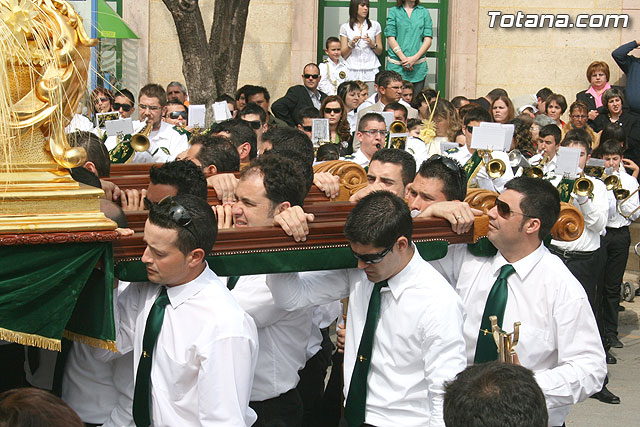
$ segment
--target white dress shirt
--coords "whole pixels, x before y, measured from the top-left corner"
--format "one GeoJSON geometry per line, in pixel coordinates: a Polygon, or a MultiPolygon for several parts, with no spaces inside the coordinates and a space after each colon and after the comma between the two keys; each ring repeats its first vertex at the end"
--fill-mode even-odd
{"type": "Polygon", "coordinates": [[[311,332],[307,348],[307,361],[314,356],[320,351],[323,338],[322,334],[320,330],[328,327],[342,314],[342,305],[339,300],[330,303],[321,305],[314,308],[312,316],[312,321],[311,332]]]}
{"type": "MultiPolygon", "coordinates": [[[[251,426],[258,417],[248,405],[258,350],[258,338],[254,321],[238,304],[214,272],[207,267],[197,278],[189,283],[167,288],[170,303],[166,306],[162,327],[154,350],[151,374],[151,399],[152,425],[157,426],[251,426]]],[[[161,286],[148,282],[132,283],[121,295],[117,305],[120,315],[118,350],[123,353],[133,350],[133,372],[137,372],[146,322],[152,306],[161,290],[161,286]]]]}
{"type": "Polygon", "coordinates": [[[456,149],[449,149],[443,154],[457,161],[463,167],[469,159],[470,159],[472,155],[469,150],[466,144],[461,146],[456,149]]]}
{"type": "MultiPolygon", "coordinates": [[[[466,367],[464,342],[462,331],[464,312],[460,301],[444,278],[423,259],[415,248],[413,257],[403,270],[388,280],[388,288],[382,288],[379,318],[374,339],[368,381],[365,422],[379,426],[444,426],[442,415],[443,397],[443,383],[453,378],[466,367]]],[[[349,300],[344,359],[344,393],[347,397],[357,352],[364,326],[373,285],[361,269],[335,270],[334,271],[280,274],[270,275],[267,281],[277,304],[290,309],[334,301],[348,296],[349,300]]]]}
{"type": "Polygon", "coordinates": [[[416,137],[408,136],[405,146],[405,151],[409,152],[414,158],[416,162],[416,171],[420,168],[421,164],[430,157],[427,146],[424,141],[416,137]]]}
{"type": "Polygon", "coordinates": [[[159,130],[150,132],[149,136],[150,146],[148,150],[144,152],[135,152],[132,163],[162,163],[175,160],[176,156],[189,148],[187,136],[179,133],[175,130],[174,126],[161,120],[161,125],[159,130]]]}
{"type": "Polygon", "coordinates": [[[369,166],[370,161],[362,151],[363,150],[359,149],[352,155],[343,157],[341,160],[346,160],[354,162],[358,164],[364,168],[369,166]]]}
{"type": "MultiPolygon", "coordinates": [[[[381,64],[377,56],[369,44],[364,39],[360,39],[352,49],[350,54],[345,61],[351,72],[353,80],[360,80],[366,82],[370,82],[375,80],[375,76],[381,64]]],[[[340,26],[339,35],[345,37],[350,45],[355,36],[363,37],[368,34],[370,40],[375,43],[376,36],[382,32],[381,27],[379,23],[373,20],[370,20],[372,26],[368,26],[366,20],[363,24],[361,30],[358,26],[356,22],[351,29],[349,23],[345,23],[340,26]]]]}
{"type": "Polygon", "coordinates": [[[345,61],[341,56],[339,58],[338,64],[334,63],[331,59],[327,59],[319,64],[321,79],[318,85],[318,89],[328,95],[336,95],[338,86],[345,81],[353,80],[350,75],[350,72],[345,61]]]}
{"type": "MultiPolygon", "coordinates": [[[[607,371],[603,349],[594,316],[583,288],[558,257],[552,254],[541,244],[536,250],[524,258],[512,264],[516,272],[507,278],[508,296],[502,328],[508,332],[512,332],[514,322],[521,322],[518,344],[515,349],[521,365],[533,371],[537,382],[545,394],[550,426],[561,426],[573,405],[600,390],[607,371]]],[[[500,253],[492,257],[476,257],[470,254],[466,245],[451,245],[445,258],[431,262],[454,286],[462,299],[467,315],[464,326],[468,363],[473,363],[482,316],[488,295],[501,269],[507,262],[500,253]]]]}
{"type": "MultiPolygon", "coordinates": [[[[636,193],[623,203],[619,203],[615,198],[613,191],[607,191],[610,202],[611,200],[610,206],[613,205],[610,209],[607,223],[607,227],[615,228],[619,228],[630,225],[632,221],[636,220],[640,215],[640,208],[629,218],[623,217],[618,211],[617,205],[620,205],[620,210],[626,215],[630,215],[639,205],[639,200],[638,193],[636,193]]],[[[628,190],[631,195],[638,187],[638,181],[626,172],[622,166],[614,173],[620,180],[621,185],[623,189],[628,190]]]]}
{"type": "Polygon", "coordinates": [[[69,134],[78,131],[83,131],[92,132],[95,126],[93,122],[88,118],[83,115],[79,114],[74,114],[69,124],[65,128],[65,133],[69,134]]]}
{"type": "MultiPolygon", "coordinates": [[[[583,216],[585,226],[582,234],[577,240],[571,241],[564,241],[552,240],[550,244],[561,250],[572,251],[592,251],[597,250],[600,246],[600,236],[605,234],[609,209],[609,201],[605,184],[601,180],[586,176],[593,184],[593,199],[587,199],[584,203],[580,204],[575,197],[572,197],[571,204],[580,210],[583,216]]],[[[561,178],[557,176],[551,183],[557,186],[561,178]]]]}
{"type": "Polygon", "coordinates": [[[306,362],[306,351],[311,330],[312,308],[303,308],[293,311],[289,311],[276,307],[269,289],[266,284],[266,275],[252,275],[250,276],[241,276],[231,293],[240,305],[254,320],[257,327],[259,345],[258,358],[251,393],[251,401],[262,401],[276,397],[296,387],[299,381],[298,371],[304,367],[306,362]]]}

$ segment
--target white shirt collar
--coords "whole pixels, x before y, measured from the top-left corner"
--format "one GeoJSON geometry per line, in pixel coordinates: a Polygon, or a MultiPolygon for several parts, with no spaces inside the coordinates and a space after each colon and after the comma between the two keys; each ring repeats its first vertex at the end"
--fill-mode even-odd
{"type": "Polygon", "coordinates": [[[408,264],[398,273],[394,276],[387,280],[389,289],[396,300],[401,296],[405,289],[414,285],[415,278],[417,273],[418,265],[422,259],[414,243],[411,243],[414,252],[412,257],[408,264]]]}
{"type": "Polygon", "coordinates": [[[185,284],[166,288],[167,290],[171,305],[175,309],[184,302],[195,295],[206,286],[219,280],[213,271],[206,265],[202,273],[192,281],[185,284]]]}
{"type": "MultiPolygon", "coordinates": [[[[523,258],[511,264],[513,266],[521,281],[524,281],[527,276],[534,268],[544,254],[548,251],[544,245],[541,242],[539,247],[531,253],[523,258]]],[[[500,270],[504,265],[509,264],[499,251],[495,256],[492,265],[492,269],[494,276],[498,276],[500,270]]]]}

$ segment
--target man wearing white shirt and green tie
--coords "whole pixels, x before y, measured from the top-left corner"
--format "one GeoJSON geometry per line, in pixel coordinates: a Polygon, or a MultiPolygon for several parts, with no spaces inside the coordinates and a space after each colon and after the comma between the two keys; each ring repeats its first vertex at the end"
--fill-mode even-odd
{"type": "Polygon", "coordinates": [[[254,321],[237,303],[225,285],[207,265],[204,257],[212,249],[217,233],[215,216],[205,200],[187,195],[166,198],[151,207],[144,233],[146,248],[141,260],[146,265],[149,282],[133,283],[119,296],[118,307],[120,318],[117,340],[120,353],[133,351],[135,386],[133,404],[133,417],[137,426],[252,426],[257,416],[248,406],[257,356],[258,339],[254,321]]]}
{"type": "Polygon", "coordinates": [[[451,287],[420,255],[411,241],[413,223],[408,206],[403,200],[387,191],[379,191],[366,196],[355,206],[345,225],[345,232],[351,250],[358,261],[358,268],[343,270],[269,275],[267,282],[276,304],[289,310],[331,302],[349,296],[344,363],[345,394],[346,398],[345,415],[349,426],[444,426],[442,415],[443,385],[466,366],[462,327],[464,316],[460,301],[451,287]]]}

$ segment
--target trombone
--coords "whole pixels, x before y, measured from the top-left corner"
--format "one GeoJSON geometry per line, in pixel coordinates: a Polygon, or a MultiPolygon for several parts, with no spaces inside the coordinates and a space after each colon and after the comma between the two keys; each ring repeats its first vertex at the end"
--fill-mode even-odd
{"type": "Polygon", "coordinates": [[[478,150],[479,155],[482,157],[485,164],[486,171],[489,178],[494,179],[501,177],[505,173],[506,169],[506,165],[504,161],[500,159],[493,158],[492,154],[492,150],[478,150]]]}
{"type": "Polygon", "coordinates": [[[626,219],[628,219],[634,215],[640,209],[640,205],[631,212],[627,214],[624,214],[621,209],[621,205],[626,202],[640,190],[640,186],[637,189],[630,193],[629,191],[621,188],[614,190],[614,194],[616,195],[616,199],[618,200],[617,205],[617,210],[620,215],[626,219]],[[620,198],[619,196],[625,196],[620,198]]]}

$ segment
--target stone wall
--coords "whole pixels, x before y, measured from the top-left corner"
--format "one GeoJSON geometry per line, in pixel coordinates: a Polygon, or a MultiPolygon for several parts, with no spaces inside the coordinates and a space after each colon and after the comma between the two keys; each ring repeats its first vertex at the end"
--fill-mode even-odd
{"type": "MultiPolygon", "coordinates": [[[[608,63],[611,71],[611,83],[618,83],[622,74],[610,55],[611,51],[632,37],[630,29],[540,28],[490,28],[488,11],[497,10],[504,14],[515,14],[519,11],[538,14],[543,13],[567,14],[574,18],[580,14],[614,14],[625,13],[633,6],[637,17],[640,2],[627,0],[550,0],[480,0],[478,14],[476,92],[470,95],[482,96],[495,87],[504,87],[512,97],[535,92],[545,86],[566,97],[569,104],[575,100],[575,94],[589,86],[585,74],[587,66],[594,60],[602,60],[608,63]]],[[[634,24],[631,18],[630,27],[634,24]]]]}

